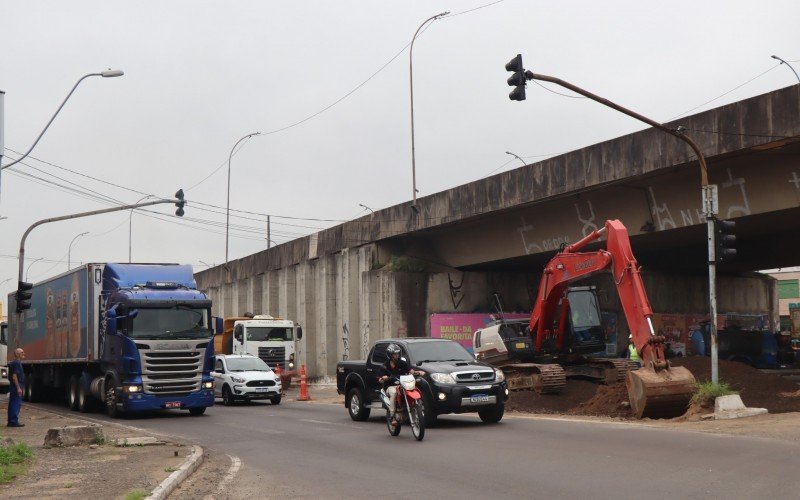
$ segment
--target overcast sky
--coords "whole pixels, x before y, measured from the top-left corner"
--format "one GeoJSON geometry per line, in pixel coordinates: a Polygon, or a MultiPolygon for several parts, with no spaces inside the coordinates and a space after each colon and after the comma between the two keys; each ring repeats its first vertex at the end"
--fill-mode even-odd
{"type": "MultiPolygon", "coordinates": [[[[97,193],[128,204],[150,193],[166,197],[183,187],[190,202],[185,221],[175,221],[172,206],[155,207],[165,221],[136,213],[133,217],[133,259],[140,262],[223,263],[225,254],[224,211],[190,201],[225,207],[227,158],[236,140],[253,131],[265,134],[247,141],[232,161],[232,209],[273,215],[272,238],[279,243],[336,223],[310,219],[344,220],[365,214],[362,204],[376,210],[411,199],[411,172],[408,43],[422,20],[445,10],[452,14],[433,23],[418,37],[414,47],[417,182],[421,197],[522,165],[504,152],[511,151],[531,162],[642,129],[641,123],[585,99],[565,98],[531,83],[526,102],[509,101],[504,63],[520,52],[528,70],[560,77],[662,122],[693,109],[693,113],[798,83],[790,69],[769,57],[775,53],[800,69],[800,1],[713,1],[697,2],[476,0],[450,1],[246,1],[224,2],[0,1],[0,90],[5,91],[5,165],[28,148],[79,77],[108,68],[125,70],[125,77],[85,79],[28,159],[12,168],[40,179],[5,170],[2,175],[0,269],[3,296],[15,287],[19,239],[35,220],[110,206],[97,193]],[[343,101],[301,124],[269,135],[323,110],[363,84],[343,101]]],[[[66,271],[69,241],[84,231],[91,233],[75,241],[71,255],[73,262],[128,261],[128,212],[41,226],[28,239],[27,254],[32,282],[66,271]]],[[[232,217],[231,259],[266,248],[265,216],[234,212],[251,219],[232,217]]]]}

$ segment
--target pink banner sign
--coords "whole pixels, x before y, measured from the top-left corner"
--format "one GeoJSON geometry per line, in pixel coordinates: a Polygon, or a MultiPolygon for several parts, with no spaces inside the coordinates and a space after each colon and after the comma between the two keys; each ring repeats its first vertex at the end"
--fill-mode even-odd
{"type": "MultiPolygon", "coordinates": [[[[431,314],[431,337],[452,340],[457,342],[464,346],[469,352],[473,352],[472,343],[473,333],[499,318],[498,316],[487,313],[442,313],[442,314],[431,314]]],[[[530,314],[524,313],[506,313],[502,316],[506,319],[526,319],[530,318],[530,314]]]]}

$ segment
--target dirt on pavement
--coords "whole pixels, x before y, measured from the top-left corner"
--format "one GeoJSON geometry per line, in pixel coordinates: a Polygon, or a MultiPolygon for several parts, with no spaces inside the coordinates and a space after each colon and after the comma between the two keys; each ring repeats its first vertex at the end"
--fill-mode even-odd
{"type": "MultiPolygon", "coordinates": [[[[149,434],[110,425],[103,425],[105,441],[91,445],[48,448],[44,446],[44,438],[49,428],[87,424],[87,422],[38,409],[24,403],[19,420],[26,426],[18,428],[0,427],[0,436],[11,439],[16,443],[25,442],[35,454],[25,473],[8,484],[0,486],[0,497],[29,498],[57,498],[72,497],[95,498],[125,498],[126,494],[136,490],[150,492],[184,462],[192,451],[192,447],[176,443],[154,446],[117,447],[114,442],[118,438],[145,436],[149,434]]],[[[0,413],[4,424],[8,399],[0,395],[0,413]]]]}

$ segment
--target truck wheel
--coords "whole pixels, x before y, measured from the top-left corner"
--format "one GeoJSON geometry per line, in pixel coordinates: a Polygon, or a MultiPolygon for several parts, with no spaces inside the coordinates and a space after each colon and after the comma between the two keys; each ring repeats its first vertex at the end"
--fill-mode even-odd
{"type": "MultiPolygon", "coordinates": [[[[26,403],[30,401],[30,382],[24,384],[23,389],[23,399],[26,403]]],[[[27,378],[30,374],[26,374],[26,380],[27,378]]]]}
{"type": "Polygon", "coordinates": [[[68,393],[68,400],[69,408],[74,411],[78,411],[79,387],[79,380],[77,376],[73,375],[69,378],[68,393]]]}
{"type": "Polygon", "coordinates": [[[502,418],[504,414],[504,404],[498,404],[498,405],[480,410],[478,413],[481,420],[485,423],[495,423],[499,422],[502,418]]]}
{"type": "Polygon", "coordinates": [[[229,387],[225,385],[222,390],[222,394],[223,404],[226,406],[231,406],[235,404],[235,399],[233,396],[232,392],[229,387]]]}
{"type": "Polygon", "coordinates": [[[191,408],[190,407],[189,412],[191,416],[200,416],[204,414],[206,410],[206,407],[202,407],[200,408],[191,408]]]}
{"type": "Polygon", "coordinates": [[[281,401],[281,396],[279,395],[277,396],[275,396],[270,399],[272,405],[279,405],[281,401]]]}
{"type": "Polygon", "coordinates": [[[370,412],[370,408],[365,406],[364,398],[361,389],[354,387],[348,393],[346,401],[346,406],[347,404],[349,414],[352,420],[357,421],[364,421],[368,419],[370,412]]]}
{"type": "Polygon", "coordinates": [[[113,384],[113,380],[110,380],[106,383],[110,383],[112,385],[106,391],[105,405],[106,413],[109,417],[114,418],[120,418],[123,412],[117,408],[117,391],[113,384]]]}
{"type": "Polygon", "coordinates": [[[34,403],[40,400],[39,394],[40,390],[40,385],[37,379],[31,373],[31,377],[27,384],[25,390],[28,396],[28,401],[34,403]]]}
{"type": "Polygon", "coordinates": [[[87,390],[83,385],[79,383],[77,399],[77,410],[82,413],[89,413],[92,409],[93,403],[87,390]]]}

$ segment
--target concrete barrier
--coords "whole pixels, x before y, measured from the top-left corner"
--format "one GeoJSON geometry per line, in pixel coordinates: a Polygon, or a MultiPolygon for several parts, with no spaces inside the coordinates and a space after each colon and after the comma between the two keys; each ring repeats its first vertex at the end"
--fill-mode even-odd
{"type": "Polygon", "coordinates": [[[764,408],[747,408],[744,404],[739,395],[720,396],[715,399],[715,406],[714,419],[731,419],[748,417],[760,415],[768,413],[768,410],[764,408]]]}
{"type": "Polygon", "coordinates": [[[104,441],[104,437],[101,426],[95,425],[85,425],[83,426],[69,426],[49,429],[44,441],[45,446],[71,446],[100,443],[104,441]]]}

